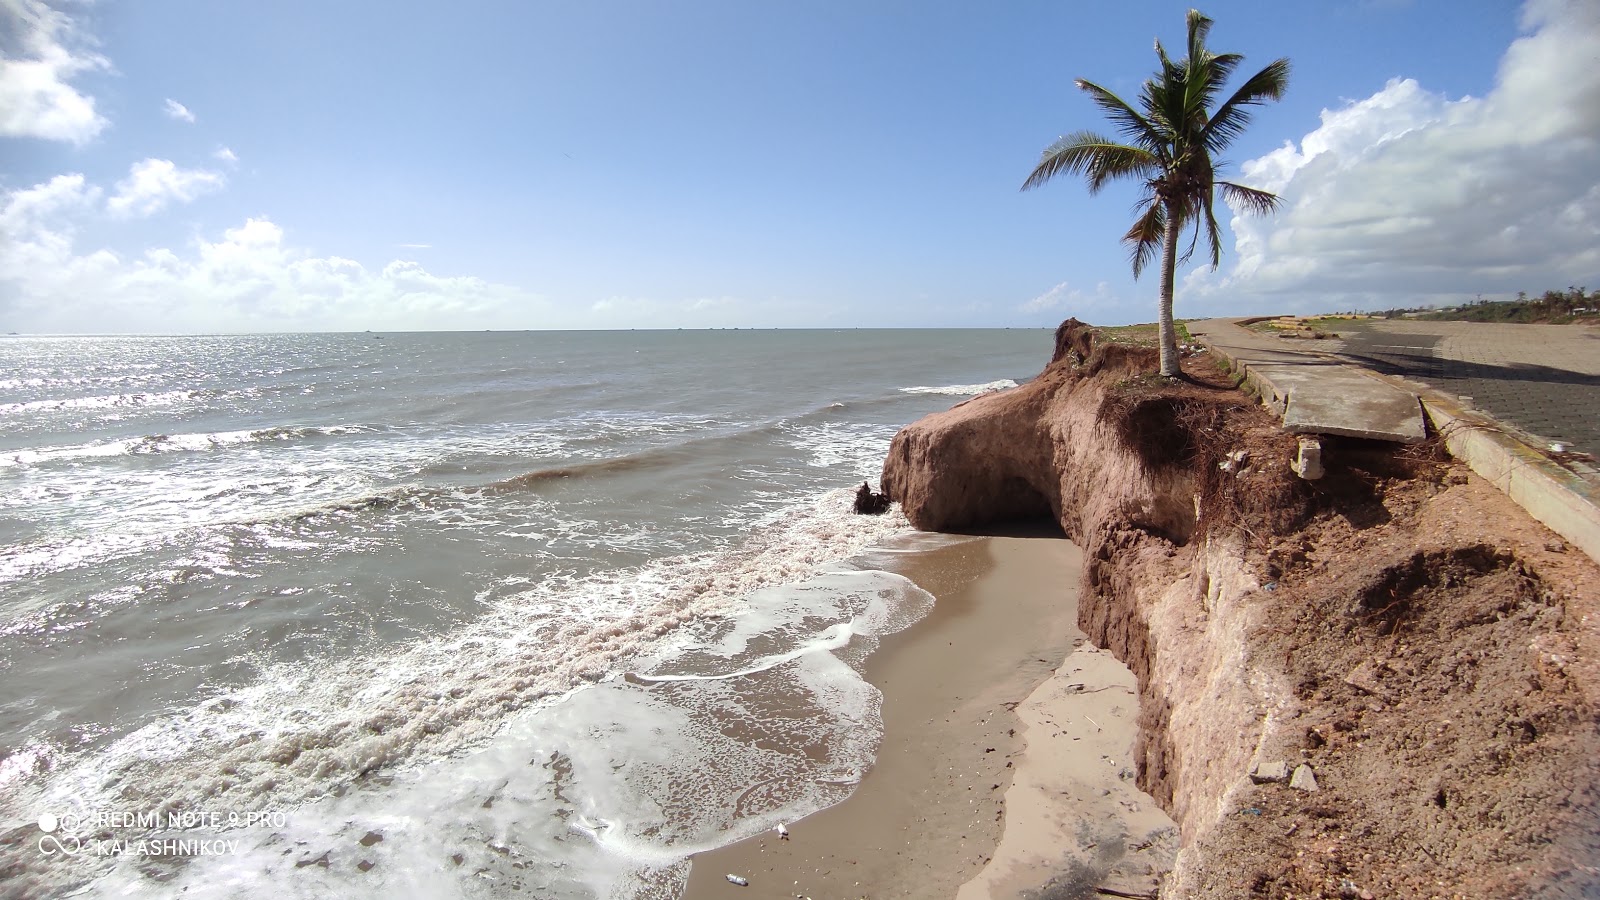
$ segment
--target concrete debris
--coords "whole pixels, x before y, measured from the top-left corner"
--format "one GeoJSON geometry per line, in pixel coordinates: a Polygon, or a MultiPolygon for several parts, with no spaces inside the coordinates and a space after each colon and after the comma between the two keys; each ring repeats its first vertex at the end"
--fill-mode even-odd
{"type": "Polygon", "coordinates": [[[1237,470],[1243,470],[1249,458],[1248,452],[1244,450],[1236,450],[1229,453],[1223,461],[1218,464],[1220,469],[1225,472],[1233,472],[1237,470]]]}
{"type": "Polygon", "coordinates": [[[1319,436],[1314,435],[1301,435],[1297,455],[1291,466],[1292,470],[1304,480],[1316,480],[1322,478],[1325,472],[1322,461],[1322,449],[1319,436]]]}
{"type": "Polygon", "coordinates": [[[1264,762],[1257,765],[1250,775],[1251,780],[1256,784],[1271,783],[1284,783],[1289,780],[1290,774],[1287,762],[1279,760],[1270,762],[1264,762]]]}
{"type": "Polygon", "coordinates": [[[1319,787],[1312,769],[1308,764],[1302,764],[1296,767],[1289,782],[1289,786],[1296,789],[1309,792],[1317,792],[1319,787]]]}

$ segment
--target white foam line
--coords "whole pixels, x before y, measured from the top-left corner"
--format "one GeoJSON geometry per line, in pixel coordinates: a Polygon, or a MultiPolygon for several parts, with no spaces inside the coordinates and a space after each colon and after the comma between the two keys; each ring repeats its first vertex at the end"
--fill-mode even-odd
{"type": "Polygon", "coordinates": [[[845,647],[855,633],[851,623],[838,623],[824,630],[816,640],[788,652],[764,658],[751,667],[734,672],[722,674],[709,674],[647,675],[632,673],[635,679],[652,683],[729,680],[760,673],[811,653],[819,651],[829,651],[845,647]]]}
{"type": "Polygon", "coordinates": [[[0,466],[24,466],[64,459],[149,455],[171,452],[190,452],[212,450],[247,444],[293,441],[316,436],[334,436],[367,432],[374,429],[357,425],[335,425],[331,426],[278,426],[266,428],[202,433],[159,434],[90,444],[37,448],[11,452],[0,458],[0,466]]]}
{"type": "Polygon", "coordinates": [[[161,406],[204,398],[204,392],[197,389],[180,389],[162,392],[107,395],[75,398],[55,398],[0,404],[0,415],[7,415],[45,410],[94,409],[161,406]]]}
{"type": "Polygon", "coordinates": [[[94,796],[120,782],[142,784],[140,801],[179,795],[191,802],[294,803],[376,767],[394,765],[419,753],[448,753],[491,736],[510,712],[553,700],[570,689],[599,679],[624,658],[640,655],[687,622],[734,611],[734,600],[752,591],[801,579],[826,562],[856,554],[909,526],[903,516],[861,517],[848,513],[849,490],[835,490],[780,517],[735,550],[656,560],[644,568],[593,579],[546,578],[525,600],[464,629],[377,657],[361,657],[324,664],[312,673],[293,667],[270,667],[260,682],[229,694],[225,705],[214,701],[152,722],[98,754],[52,773],[46,789],[51,797],[94,796]],[[584,615],[554,617],[539,612],[539,600],[554,601],[563,612],[584,615]],[[350,703],[361,688],[384,687],[368,700],[350,703]],[[462,642],[476,644],[475,653],[459,653],[462,642]]]}
{"type": "Polygon", "coordinates": [[[1001,379],[982,384],[935,386],[917,386],[900,388],[900,392],[916,394],[969,395],[984,394],[1017,387],[1018,383],[1009,379],[1001,379]]]}

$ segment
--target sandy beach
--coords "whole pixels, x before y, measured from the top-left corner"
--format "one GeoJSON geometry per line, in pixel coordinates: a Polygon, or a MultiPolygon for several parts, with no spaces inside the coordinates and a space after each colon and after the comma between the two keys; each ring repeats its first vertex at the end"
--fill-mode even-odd
{"type": "Polygon", "coordinates": [[[746,898],[1010,897],[1047,887],[1059,897],[1090,896],[1102,884],[1133,895],[1150,890],[1177,843],[1171,822],[1134,786],[1130,756],[1137,705],[1131,674],[1108,654],[1089,646],[1075,626],[1080,553],[1059,535],[1033,534],[974,538],[926,551],[884,554],[883,565],[907,576],[938,598],[929,617],[886,641],[868,662],[866,675],[883,693],[884,740],[876,763],[847,801],[789,826],[789,839],[770,833],[697,856],[685,898],[746,898]],[[748,887],[729,882],[729,874],[748,880],[748,887]]]}

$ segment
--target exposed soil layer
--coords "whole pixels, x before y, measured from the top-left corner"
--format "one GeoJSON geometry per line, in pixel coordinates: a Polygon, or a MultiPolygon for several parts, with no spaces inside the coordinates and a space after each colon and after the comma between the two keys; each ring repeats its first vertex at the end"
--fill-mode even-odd
{"type": "Polygon", "coordinates": [[[1349,440],[1325,440],[1326,478],[1306,483],[1288,469],[1295,442],[1204,353],[1187,358],[1185,382],[1155,380],[1153,350],[1101,342],[1093,329],[1071,320],[1058,329],[1056,354],[1039,378],[1015,390],[981,397],[907,427],[896,438],[884,471],[884,488],[918,527],[948,531],[1026,515],[1051,515],[1085,551],[1079,627],[1129,665],[1140,682],[1139,783],[1181,824],[1183,847],[1163,897],[1600,897],[1600,569],[1430,442],[1414,448],[1349,440]],[[1282,761],[1315,772],[1316,792],[1248,778],[1255,765],[1282,761]]]}

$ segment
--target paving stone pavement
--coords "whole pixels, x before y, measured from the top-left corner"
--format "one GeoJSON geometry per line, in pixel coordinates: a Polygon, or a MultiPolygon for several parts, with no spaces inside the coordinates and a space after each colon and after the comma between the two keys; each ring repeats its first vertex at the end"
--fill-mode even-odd
{"type": "Polygon", "coordinates": [[[1384,373],[1422,382],[1447,394],[1470,399],[1470,404],[1544,442],[1561,441],[1580,451],[1600,455],[1600,327],[1423,321],[1390,319],[1338,323],[1343,347],[1330,348],[1346,359],[1384,373]]]}

